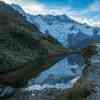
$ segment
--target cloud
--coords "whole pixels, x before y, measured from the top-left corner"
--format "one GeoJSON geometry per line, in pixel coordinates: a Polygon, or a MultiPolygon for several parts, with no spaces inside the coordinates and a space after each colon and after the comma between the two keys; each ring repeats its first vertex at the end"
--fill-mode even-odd
{"type": "Polygon", "coordinates": [[[81,11],[81,15],[85,17],[88,21],[89,25],[96,26],[100,27],[100,1],[98,0],[96,0],[95,3],[92,4],[88,6],[85,10],[81,11]]]}
{"type": "Polygon", "coordinates": [[[35,3],[33,4],[29,4],[23,7],[26,12],[28,13],[35,14],[39,14],[47,12],[47,8],[42,4],[39,4],[35,3]]]}
{"type": "MultiPolygon", "coordinates": [[[[22,8],[28,13],[35,15],[43,14],[44,15],[50,14],[57,15],[62,15],[64,14],[77,21],[81,23],[86,23],[92,26],[96,26],[100,27],[100,8],[99,4],[100,6],[100,1],[98,0],[97,0],[93,3],[89,5],[88,6],[86,9],[81,10],[77,10],[69,6],[65,7],[52,7],[54,8],[46,7],[48,6],[42,3],[36,2],[34,1],[39,1],[37,0],[32,0],[35,2],[33,3],[34,2],[29,2],[25,3],[27,2],[21,2],[24,0],[2,0],[0,1],[4,1],[8,3],[15,3],[21,5],[22,8]]],[[[25,0],[23,1],[27,1],[29,0],[25,0]]]]}
{"type": "Polygon", "coordinates": [[[39,0],[0,0],[1,1],[3,1],[10,4],[11,3],[24,3],[33,2],[37,2],[39,0]]]}
{"type": "Polygon", "coordinates": [[[40,15],[38,14],[48,15],[46,14],[60,15],[67,14],[67,12],[71,12],[71,8],[69,7],[56,7],[50,8],[45,5],[41,3],[36,3],[32,4],[29,4],[25,6],[23,6],[24,10],[28,13],[30,13],[34,15],[40,15]]]}
{"type": "Polygon", "coordinates": [[[100,1],[98,0],[96,2],[89,6],[89,11],[93,12],[96,11],[100,11],[100,1]]]}
{"type": "Polygon", "coordinates": [[[14,3],[19,3],[23,0],[0,0],[1,1],[3,1],[9,4],[14,3]]]}
{"type": "Polygon", "coordinates": [[[100,1],[98,0],[95,1],[95,2],[89,5],[88,6],[86,9],[80,10],[76,10],[71,8],[69,9],[71,10],[67,11],[67,15],[71,17],[73,19],[81,23],[85,23],[91,26],[93,26],[100,27],[100,1]]]}

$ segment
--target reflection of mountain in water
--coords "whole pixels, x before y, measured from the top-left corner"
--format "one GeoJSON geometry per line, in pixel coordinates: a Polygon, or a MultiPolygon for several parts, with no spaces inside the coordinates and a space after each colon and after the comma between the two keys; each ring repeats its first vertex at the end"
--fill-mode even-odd
{"type": "Polygon", "coordinates": [[[74,54],[72,55],[71,55],[67,57],[66,57],[54,65],[53,66],[52,68],[46,71],[41,74],[40,75],[40,76],[35,79],[32,79],[34,80],[29,83],[34,84],[42,84],[40,85],[45,84],[50,84],[48,85],[52,84],[51,85],[59,84],[63,84],[63,83],[65,84],[69,82],[75,78],[75,77],[79,77],[81,74],[82,70],[84,67],[84,61],[81,55],[79,54],[74,54]]]}

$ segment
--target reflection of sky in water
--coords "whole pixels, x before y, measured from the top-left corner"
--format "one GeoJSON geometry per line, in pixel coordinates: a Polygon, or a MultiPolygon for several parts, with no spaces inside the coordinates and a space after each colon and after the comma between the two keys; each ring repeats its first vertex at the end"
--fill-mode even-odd
{"type": "Polygon", "coordinates": [[[45,85],[45,81],[46,83],[50,83],[46,81],[56,81],[55,80],[55,79],[59,79],[57,80],[61,79],[62,76],[63,80],[67,80],[65,81],[60,81],[63,82],[67,82],[72,79],[76,77],[76,76],[80,76],[81,72],[84,67],[83,66],[84,62],[83,57],[79,54],[74,54],[72,55],[71,55],[63,59],[54,65],[53,66],[53,67],[46,71],[40,74],[40,76],[35,79],[35,82],[38,83],[44,83],[45,85]],[[54,80],[53,79],[52,77],[52,80],[49,79],[50,76],[53,76],[54,78],[54,80]]]}

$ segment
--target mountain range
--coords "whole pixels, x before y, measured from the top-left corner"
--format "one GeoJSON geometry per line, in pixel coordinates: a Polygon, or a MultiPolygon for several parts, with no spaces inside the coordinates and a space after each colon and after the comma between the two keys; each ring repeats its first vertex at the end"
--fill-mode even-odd
{"type": "Polygon", "coordinates": [[[99,42],[100,40],[100,28],[94,27],[92,27],[84,23],[84,24],[79,23],[75,21],[68,16],[64,15],[32,15],[28,13],[24,13],[26,12],[19,6],[14,4],[12,4],[12,7],[18,11],[22,14],[28,19],[26,20],[32,23],[38,27],[41,32],[45,35],[48,35],[49,34],[55,38],[61,43],[62,43],[63,46],[68,47],[75,48],[79,47],[77,48],[82,48],[86,47],[89,43],[94,42],[99,42]]]}

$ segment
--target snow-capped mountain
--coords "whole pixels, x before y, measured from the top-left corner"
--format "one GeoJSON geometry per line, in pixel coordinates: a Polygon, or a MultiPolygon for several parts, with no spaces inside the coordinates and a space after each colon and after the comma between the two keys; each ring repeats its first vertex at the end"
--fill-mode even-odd
{"type": "Polygon", "coordinates": [[[78,77],[80,77],[81,74],[83,69],[84,69],[84,61],[82,56],[78,54],[77,56],[75,55],[71,55],[63,59],[54,65],[51,67],[53,68],[51,68],[46,71],[41,73],[36,79],[32,79],[29,83],[30,85],[34,84],[38,84],[42,85],[45,84],[54,85],[58,83],[59,84],[66,84],[73,80],[74,79],[78,77]]]}
{"type": "Polygon", "coordinates": [[[31,15],[26,13],[26,16],[25,13],[22,13],[24,10],[19,6],[13,4],[13,8],[20,12],[24,15],[25,15],[28,21],[36,25],[44,35],[45,35],[49,34],[55,38],[60,42],[66,47],[77,47],[81,48],[79,47],[84,47],[88,45],[92,40],[93,43],[93,40],[100,40],[100,29],[95,27],[96,28],[92,27],[91,27],[85,24],[81,24],[73,20],[69,17],[65,15],[31,15]]]}
{"type": "Polygon", "coordinates": [[[40,15],[34,16],[27,14],[27,20],[31,22],[32,23],[33,23],[39,28],[41,32],[45,34],[49,34],[56,38],[60,42],[66,47],[66,46],[75,47],[85,47],[89,43],[94,40],[98,37],[99,37],[98,41],[99,39],[100,41],[100,29],[96,28],[90,27],[89,26],[85,24],[81,24],[77,22],[74,21],[65,15],[55,15],[57,16],[49,15],[40,15]]]}

